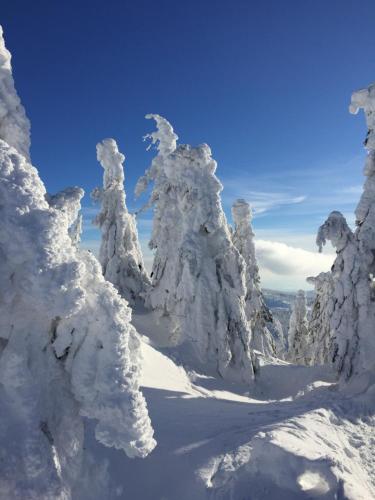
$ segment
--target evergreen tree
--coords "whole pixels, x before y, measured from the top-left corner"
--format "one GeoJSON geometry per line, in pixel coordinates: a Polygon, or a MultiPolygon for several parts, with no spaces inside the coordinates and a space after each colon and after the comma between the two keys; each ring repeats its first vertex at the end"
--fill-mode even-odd
{"type": "Polygon", "coordinates": [[[252,216],[250,205],[244,199],[238,199],[234,204],[232,208],[232,215],[234,223],[234,230],[232,234],[233,242],[236,247],[244,259],[246,267],[246,288],[245,307],[247,318],[251,325],[252,333],[251,347],[269,356],[273,356],[283,351],[283,337],[282,328],[280,322],[274,318],[270,310],[266,305],[261,291],[259,269],[257,264],[255,252],[254,235],[251,224],[252,216]]]}
{"type": "Polygon", "coordinates": [[[333,298],[333,280],[331,272],[321,272],[318,276],[307,278],[308,283],[313,284],[315,288],[315,298],[308,324],[309,338],[310,343],[307,354],[311,365],[319,365],[326,364],[330,362],[332,338],[331,320],[332,316],[334,303],[333,298]]]}
{"type": "Polygon", "coordinates": [[[153,449],[155,443],[145,401],[139,389],[140,369],[140,341],[130,322],[131,312],[112,285],[104,280],[98,263],[90,253],[78,251],[69,234],[69,229],[77,217],[83,190],[71,188],[53,196],[48,196],[36,169],[28,162],[25,148],[29,135],[28,121],[22,112],[10,72],[10,57],[0,38],[0,81],[8,83],[0,88],[0,109],[8,108],[8,112],[0,118],[0,188],[1,210],[0,251],[0,406],[0,440],[2,444],[0,455],[0,498],[54,499],[69,500],[85,460],[84,439],[85,417],[91,420],[96,439],[104,445],[123,450],[130,456],[145,456],[153,449]],[[17,124],[15,136],[9,133],[10,124],[17,124]]]}
{"type": "Polygon", "coordinates": [[[94,222],[101,228],[102,236],[99,257],[104,277],[114,285],[125,299],[132,305],[139,301],[143,302],[143,295],[150,283],[148,276],[146,272],[138,239],[135,217],[129,213],[126,204],[126,198],[124,186],[124,175],[123,164],[125,157],[119,152],[116,142],[112,139],[106,139],[97,145],[97,157],[104,170],[103,188],[94,190],[92,197],[101,203],[101,210],[94,222]]]}
{"type": "Polygon", "coordinates": [[[291,362],[298,364],[308,364],[309,361],[308,356],[308,349],[309,341],[308,334],[307,313],[306,298],[303,290],[299,290],[294,303],[293,306],[289,324],[288,341],[288,357],[291,362]]]}
{"type": "MultiPolygon", "coordinates": [[[[337,256],[332,270],[333,280],[333,311],[331,321],[331,328],[333,332],[332,345],[332,360],[339,374],[346,380],[350,379],[353,374],[372,374],[375,370],[375,362],[373,354],[375,350],[375,337],[374,333],[375,315],[375,297],[373,283],[373,277],[375,272],[375,133],[375,85],[371,85],[368,89],[363,89],[353,94],[350,108],[351,113],[357,113],[359,109],[364,109],[368,130],[364,145],[367,150],[367,155],[364,172],[366,179],[363,192],[355,212],[356,216],[356,230],[354,235],[339,212],[333,212],[319,230],[317,242],[321,250],[326,240],[330,240],[336,249],[337,256]]],[[[364,375],[364,385],[367,379],[364,375]]]]}
{"type": "Polygon", "coordinates": [[[139,180],[136,191],[139,195],[151,182],[153,187],[149,202],[154,208],[153,229],[150,246],[156,252],[152,272],[152,288],[147,297],[148,305],[170,320],[172,334],[167,341],[184,346],[184,351],[204,368],[214,370],[224,377],[248,382],[252,379],[253,371],[250,346],[251,332],[245,313],[245,267],[243,259],[232,243],[230,232],[220,201],[221,184],[215,175],[216,163],[211,156],[211,150],[206,144],[196,147],[176,144],[177,137],[168,121],[158,115],[147,115],[156,121],[158,130],[148,136],[158,146],[158,152],[145,176],[139,180]]]}

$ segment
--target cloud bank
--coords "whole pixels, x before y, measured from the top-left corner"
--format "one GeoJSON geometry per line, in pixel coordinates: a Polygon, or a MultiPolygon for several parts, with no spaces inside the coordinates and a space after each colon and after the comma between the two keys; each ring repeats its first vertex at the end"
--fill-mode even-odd
{"type": "Polygon", "coordinates": [[[257,258],[260,269],[261,278],[263,287],[280,289],[281,290],[294,290],[298,288],[306,289],[311,288],[306,282],[306,277],[316,275],[323,271],[329,271],[332,265],[335,257],[334,253],[318,253],[295,247],[280,242],[264,240],[255,240],[257,258]]]}

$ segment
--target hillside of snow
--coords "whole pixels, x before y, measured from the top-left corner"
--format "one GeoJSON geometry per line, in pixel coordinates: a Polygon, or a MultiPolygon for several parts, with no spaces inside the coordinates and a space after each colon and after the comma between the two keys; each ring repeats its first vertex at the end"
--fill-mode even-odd
{"type": "MultiPolygon", "coordinates": [[[[143,370],[141,385],[146,398],[158,446],[146,459],[129,460],[120,452],[102,447],[89,435],[89,450],[96,459],[95,467],[103,466],[103,484],[112,485],[108,498],[155,500],[249,499],[253,500],[336,499],[369,500],[375,497],[375,478],[373,472],[375,457],[374,417],[371,406],[366,404],[375,394],[364,394],[353,398],[339,394],[333,373],[320,367],[293,366],[284,362],[275,361],[264,365],[256,382],[251,387],[222,381],[216,377],[186,372],[182,366],[176,364],[144,336],[142,344],[143,370]]],[[[141,333],[148,335],[150,318],[144,315],[136,315],[134,321],[141,333]]],[[[103,498],[88,486],[84,497],[81,493],[77,498],[94,499],[103,498]]]]}

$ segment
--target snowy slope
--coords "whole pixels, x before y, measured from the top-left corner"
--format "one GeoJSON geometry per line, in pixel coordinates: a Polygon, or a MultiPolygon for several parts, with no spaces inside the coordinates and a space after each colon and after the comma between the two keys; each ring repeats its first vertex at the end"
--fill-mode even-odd
{"type": "MultiPolygon", "coordinates": [[[[337,389],[331,374],[321,367],[315,368],[289,365],[283,362],[263,366],[256,384],[250,388],[211,377],[189,374],[159,350],[144,341],[142,345],[143,361],[142,391],[146,398],[158,445],[151,455],[142,460],[130,460],[121,452],[104,448],[88,435],[88,447],[95,458],[96,468],[101,461],[107,461],[103,482],[113,485],[110,492],[106,491],[106,498],[153,500],[185,500],[222,499],[267,500],[320,498],[329,499],[340,498],[372,500],[375,496],[373,473],[375,457],[371,425],[375,424],[372,409],[364,404],[371,396],[346,399],[337,389]],[[360,414],[367,416],[361,420],[356,417],[360,414]]],[[[138,330],[146,334],[151,319],[144,315],[135,317],[138,330]]],[[[86,498],[81,491],[77,498],[103,499],[89,488],[86,498]]]]}

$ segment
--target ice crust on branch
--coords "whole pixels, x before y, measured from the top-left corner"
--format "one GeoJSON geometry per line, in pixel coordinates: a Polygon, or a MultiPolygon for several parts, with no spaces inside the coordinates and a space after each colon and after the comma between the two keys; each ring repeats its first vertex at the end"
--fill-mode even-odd
{"type": "Polygon", "coordinates": [[[305,293],[303,290],[299,290],[292,308],[292,311],[289,324],[288,341],[288,356],[290,361],[297,364],[309,364],[309,341],[307,317],[307,309],[305,293]]]}
{"type": "Polygon", "coordinates": [[[221,184],[215,175],[216,163],[212,158],[209,146],[205,144],[195,147],[188,145],[176,145],[177,137],[168,121],[158,115],[146,115],[156,120],[157,131],[148,136],[158,144],[158,154],[153,160],[151,166],[137,184],[136,191],[139,195],[149,184],[153,184],[148,206],[154,206],[154,217],[150,248],[156,250],[152,273],[152,288],[147,297],[147,305],[170,319],[173,334],[169,341],[177,345],[183,345],[201,366],[215,369],[221,376],[248,382],[252,379],[253,371],[250,346],[251,332],[245,313],[245,267],[243,259],[232,243],[230,232],[220,201],[221,184]]]}
{"type": "MultiPolygon", "coordinates": [[[[80,188],[69,188],[53,196],[48,195],[36,170],[15,146],[19,138],[15,132],[8,145],[3,135],[0,139],[0,293],[0,451],[0,497],[45,500],[70,498],[85,459],[84,443],[84,417],[94,420],[95,438],[104,445],[123,450],[131,457],[148,455],[155,443],[145,401],[139,389],[140,367],[140,340],[130,322],[132,313],[113,286],[104,279],[98,262],[89,252],[79,251],[74,241],[80,230],[74,229],[83,192],[80,188]]],[[[13,86],[3,87],[10,95],[0,98],[5,102],[11,102],[15,92],[13,86]]],[[[14,84],[10,76],[6,82],[14,84]]]]}
{"type": "Polygon", "coordinates": [[[125,157],[118,149],[117,143],[112,139],[106,139],[97,144],[97,158],[104,170],[103,183],[103,188],[94,190],[92,197],[101,204],[101,210],[94,222],[101,229],[102,235],[99,257],[104,277],[114,285],[125,299],[132,305],[141,300],[150,283],[148,276],[146,272],[138,239],[135,217],[129,213],[126,204],[126,198],[124,186],[124,175],[123,164],[125,157]]]}
{"type": "Polygon", "coordinates": [[[244,259],[246,267],[246,287],[245,308],[247,318],[251,325],[252,333],[251,347],[269,356],[274,356],[277,352],[281,352],[283,348],[283,334],[280,322],[274,317],[269,309],[266,305],[261,291],[260,282],[259,269],[257,264],[255,252],[254,235],[251,224],[252,214],[250,205],[244,199],[239,199],[232,205],[232,214],[234,225],[234,230],[232,234],[233,243],[244,259]]]}
{"type": "Polygon", "coordinates": [[[13,147],[22,155],[27,159],[30,159],[30,124],[15,88],[12,74],[11,59],[11,54],[6,48],[3,36],[3,30],[0,24],[0,138],[13,147]]]}

